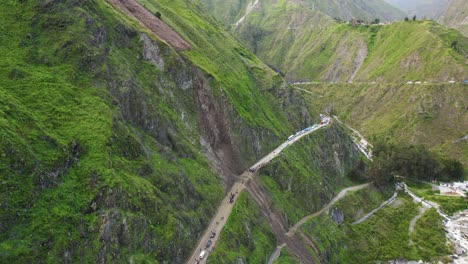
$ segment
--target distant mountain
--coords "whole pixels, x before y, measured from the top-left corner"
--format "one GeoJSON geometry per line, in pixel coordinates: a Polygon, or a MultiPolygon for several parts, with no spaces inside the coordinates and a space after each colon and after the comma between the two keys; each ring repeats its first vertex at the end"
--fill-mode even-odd
{"type": "Polygon", "coordinates": [[[460,31],[463,35],[468,36],[468,4],[466,0],[452,0],[450,4],[442,13],[438,18],[439,22],[448,26],[456,29],[460,31]]]}
{"type": "Polygon", "coordinates": [[[406,15],[402,11],[387,3],[383,0],[286,0],[282,1],[256,0],[201,0],[209,11],[219,19],[227,24],[234,24],[241,19],[244,15],[252,10],[257,9],[261,6],[265,8],[269,5],[280,5],[299,4],[307,7],[315,11],[319,11],[326,14],[331,17],[349,20],[353,18],[365,20],[371,20],[378,18],[382,21],[392,21],[401,19],[406,15]]]}
{"type": "Polygon", "coordinates": [[[415,15],[418,17],[424,17],[433,19],[438,17],[447,7],[452,0],[384,0],[388,3],[398,8],[406,13],[411,16],[415,15]]]}
{"type": "Polygon", "coordinates": [[[467,39],[456,32],[445,28],[432,21],[403,21],[384,26],[368,25],[353,26],[349,24],[336,22],[324,13],[316,11],[297,1],[285,1],[274,4],[273,0],[263,0],[261,5],[255,8],[234,30],[235,34],[241,38],[252,50],[269,64],[273,65],[286,74],[288,80],[293,82],[316,80],[329,82],[342,81],[374,81],[397,82],[416,79],[438,81],[445,81],[453,78],[462,79],[466,69],[464,57],[466,55],[467,39]]]}

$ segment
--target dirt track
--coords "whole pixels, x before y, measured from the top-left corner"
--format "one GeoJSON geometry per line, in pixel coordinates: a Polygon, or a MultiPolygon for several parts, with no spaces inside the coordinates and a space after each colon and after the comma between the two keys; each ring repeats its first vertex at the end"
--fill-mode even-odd
{"type": "Polygon", "coordinates": [[[106,0],[111,4],[121,10],[121,11],[134,18],[143,26],[147,28],[157,36],[161,39],[165,41],[179,51],[184,50],[188,50],[192,48],[192,46],[166,24],[137,2],[134,0],[106,0]]]}

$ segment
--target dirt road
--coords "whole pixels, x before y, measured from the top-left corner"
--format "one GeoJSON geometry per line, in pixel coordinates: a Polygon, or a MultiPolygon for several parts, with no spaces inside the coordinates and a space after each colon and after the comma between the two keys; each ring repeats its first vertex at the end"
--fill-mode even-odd
{"type": "MultiPolygon", "coordinates": [[[[238,198],[240,193],[245,190],[246,187],[253,178],[255,174],[247,171],[239,175],[238,179],[227,193],[226,197],[223,199],[210,223],[201,237],[193,251],[192,254],[186,263],[189,264],[197,263],[201,252],[205,250],[207,254],[203,259],[199,261],[200,264],[205,263],[208,257],[210,252],[215,246],[218,240],[219,235],[227,221],[238,198]],[[213,230],[217,233],[214,238],[209,238],[213,230]],[[235,194],[233,202],[230,202],[230,198],[231,194],[235,194]],[[211,239],[211,245],[206,248],[206,244],[209,239],[211,239]]],[[[308,131],[303,130],[295,134],[295,136],[283,143],[278,147],[249,168],[255,168],[255,171],[264,166],[277,156],[288,146],[296,142],[305,136],[331,124],[331,118],[328,118],[329,122],[320,125],[316,125],[308,131]]],[[[294,239],[290,239],[290,245],[297,244],[297,247],[303,247],[303,243],[299,243],[294,239]]],[[[281,222],[278,217],[277,219],[269,219],[271,220],[270,224],[275,225],[275,220],[280,226],[281,222]]],[[[303,258],[310,257],[305,253],[301,253],[303,258]]],[[[283,228],[279,226],[275,229],[280,230],[283,228]]],[[[281,233],[284,234],[286,230],[282,230],[281,233]]]]}

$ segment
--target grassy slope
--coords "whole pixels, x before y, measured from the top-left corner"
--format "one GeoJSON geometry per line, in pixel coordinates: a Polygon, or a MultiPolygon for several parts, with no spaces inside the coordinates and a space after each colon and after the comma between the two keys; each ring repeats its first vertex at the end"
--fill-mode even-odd
{"type": "MultiPolygon", "coordinates": [[[[361,224],[352,226],[347,224],[338,225],[330,219],[328,215],[323,215],[308,222],[303,229],[318,245],[328,258],[328,263],[372,263],[378,261],[397,259],[417,260],[421,259],[428,260],[450,254],[445,245],[445,234],[441,226],[441,218],[434,215],[429,210],[417,223],[411,239],[417,240],[418,246],[409,245],[409,237],[408,230],[410,221],[418,212],[417,207],[408,196],[400,196],[401,205],[386,207],[361,224]],[[424,244],[421,239],[425,240],[424,244]]],[[[347,198],[344,198],[343,203],[348,203],[347,198]]]]}
{"type": "Polygon", "coordinates": [[[429,81],[433,80],[444,81],[454,79],[458,81],[464,80],[466,76],[467,67],[464,56],[468,53],[468,39],[462,36],[457,32],[443,27],[432,21],[418,21],[414,22],[398,22],[388,26],[381,27],[359,28],[365,30],[368,37],[366,41],[369,53],[364,64],[361,68],[356,79],[357,81],[374,80],[391,82],[409,80],[418,80],[429,81]],[[459,42],[460,46],[456,48],[450,47],[453,41],[459,42]]]}
{"type": "MultiPolygon", "coordinates": [[[[208,220],[223,193],[219,180],[211,170],[209,163],[200,153],[197,108],[190,91],[183,91],[169,71],[160,71],[141,57],[143,47],[138,37],[144,30],[136,23],[114,10],[102,0],[88,1],[57,1],[46,4],[41,1],[19,1],[7,0],[0,3],[0,19],[3,29],[0,38],[0,134],[0,176],[1,218],[0,257],[11,262],[27,262],[34,261],[63,262],[72,259],[86,262],[142,260],[155,261],[182,261],[191,249],[193,242],[208,220]],[[148,123],[154,124],[158,129],[152,131],[148,123]]],[[[197,7],[183,1],[140,1],[152,10],[158,8],[163,15],[163,19],[194,45],[194,49],[183,54],[187,59],[213,77],[212,86],[215,93],[222,89],[240,121],[264,132],[283,137],[304,121],[290,121],[279,108],[273,94],[282,80],[227,34],[197,7]]],[[[191,73],[192,67],[163,43],[156,41],[168,68],[191,73]]],[[[262,144],[267,148],[275,144],[273,140],[262,144]]]]}
{"type": "Polygon", "coordinates": [[[335,204],[334,208],[338,209],[339,211],[343,212],[344,220],[345,223],[351,223],[356,221],[379,206],[382,202],[388,199],[392,194],[392,190],[391,188],[383,190],[380,190],[371,185],[371,186],[361,190],[353,192],[347,194],[345,198],[335,204]]]}
{"type": "Polygon", "coordinates": [[[381,139],[396,143],[405,142],[416,144],[423,144],[440,153],[460,160],[466,165],[468,161],[467,142],[463,141],[456,143],[452,142],[466,135],[468,128],[468,117],[465,108],[468,103],[467,87],[461,84],[431,85],[370,84],[331,85],[311,85],[306,88],[323,95],[323,97],[308,95],[312,103],[316,104],[322,109],[331,106],[333,112],[349,125],[357,129],[372,141],[377,139],[381,139]]]}
{"type": "Polygon", "coordinates": [[[297,3],[279,1],[277,4],[265,7],[261,12],[257,11],[252,12],[241,26],[234,32],[262,58],[269,63],[274,65],[287,74],[288,79],[296,81],[303,80],[347,81],[358,65],[354,60],[360,52],[368,55],[355,79],[362,81],[376,80],[389,82],[419,79],[426,80],[447,80],[453,78],[462,80],[467,69],[464,57],[467,53],[468,40],[453,30],[449,30],[430,21],[406,22],[398,22],[388,26],[368,26],[354,27],[335,23],[324,14],[310,10],[297,3]],[[458,45],[455,49],[451,48],[452,41],[457,41],[458,45]],[[330,76],[330,72],[338,72],[334,75],[330,76]]]}

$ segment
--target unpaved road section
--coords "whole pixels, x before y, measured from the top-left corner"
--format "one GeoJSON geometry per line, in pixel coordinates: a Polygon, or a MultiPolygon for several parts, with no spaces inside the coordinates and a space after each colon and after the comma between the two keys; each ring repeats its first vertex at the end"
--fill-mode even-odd
{"type": "Polygon", "coordinates": [[[414,228],[416,224],[417,221],[421,218],[425,211],[429,210],[428,209],[427,207],[422,206],[420,207],[419,208],[419,212],[416,216],[411,219],[408,232],[409,234],[409,244],[411,245],[415,244],[414,243],[411,238],[412,233],[414,232],[414,228]]]}
{"type": "MultiPolygon", "coordinates": [[[[239,176],[239,180],[235,183],[227,193],[226,197],[222,201],[210,223],[198,242],[191,256],[187,261],[187,264],[197,263],[196,260],[199,260],[200,253],[205,250],[207,254],[204,258],[199,261],[200,264],[205,263],[208,257],[210,252],[216,244],[220,234],[238,198],[240,193],[246,189],[246,186],[253,178],[255,174],[248,171],[246,171],[239,176]],[[210,247],[206,247],[206,244],[209,239],[212,241],[210,247]],[[230,201],[231,194],[235,194],[232,204],[230,201]],[[212,231],[216,232],[215,237],[210,238],[212,231]]],[[[296,142],[305,136],[331,124],[332,120],[328,117],[328,121],[322,124],[313,126],[313,129],[300,131],[293,137],[289,139],[274,150],[251,167],[249,168],[255,168],[256,172],[260,168],[264,166],[283,151],[286,147],[296,142]]],[[[270,225],[276,224],[271,222],[270,221],[270,225]]]]}
{"type": "Polygon", "coordinates": [[[192,49],[192,46],[166,24],[141,5],[135,0],[106,0],[111,4],[126,14],[134,18],[143,26],[147,28],[157,36],[161,39],[165,41],[179,51],[192,49]]]}

